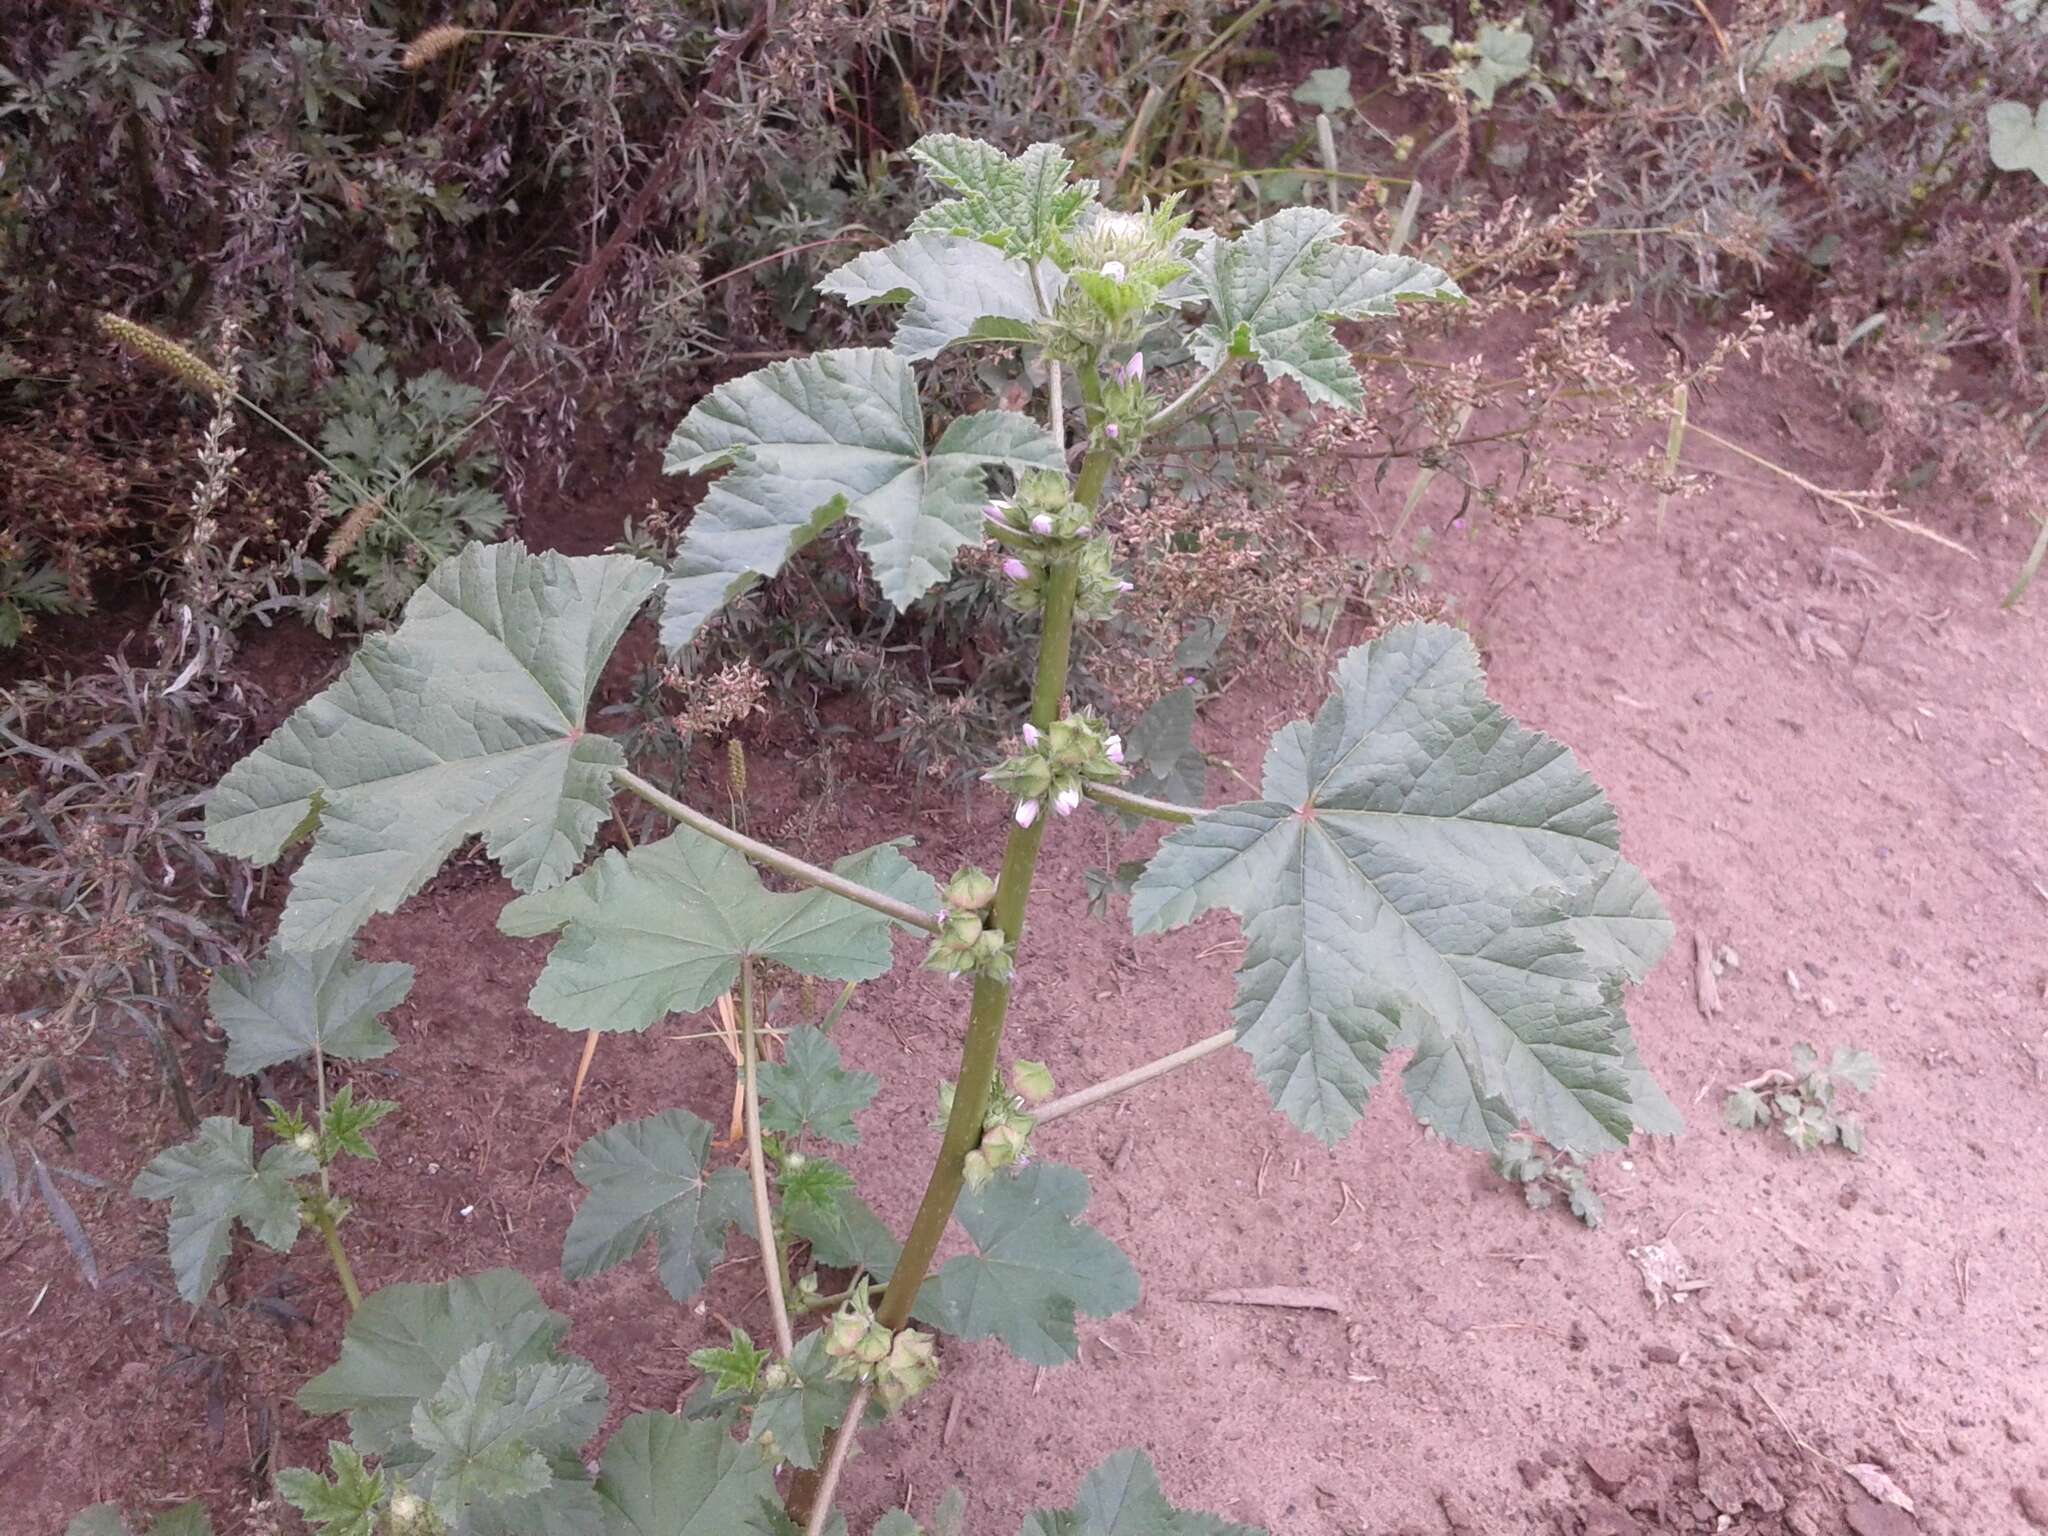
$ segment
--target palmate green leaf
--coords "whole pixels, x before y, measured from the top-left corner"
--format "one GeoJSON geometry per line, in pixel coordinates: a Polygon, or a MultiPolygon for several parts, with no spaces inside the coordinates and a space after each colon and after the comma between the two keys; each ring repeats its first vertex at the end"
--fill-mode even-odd
{"type": "Polygon", "coordinates": [[[772,1468],[750,1448],[737,1443],[717,1421],[687,1421],[663,1412],[643,1412],[629,1417],[607,1441],[596,1486],[603,1507],[605,1536],[768,1536],[772,1529],[764,1509],[777,1501],[772,1468]]]}
{"type": "MultiPolygon", "coordinates": [[[[496,1525],[520,1518],[504,1505],[526,1507],[550,1494],[557,1479],[556,1462],[573,1457],[603,1422],[607,1396],[604,1382],[586,1362],[575,1359],[512,1364],[499,1344],[482,1343],[462,1356],[435,1394],[415,1404],[409,1434],[418,1456],[405,1456],[407,1488],[427,1499],[452,1532],[472,1530],[479,1521],[496,1525]]],[[[597,1501],[580,1477],[571,1477],[569,1487],[550,1501],[556,1518],[594,1527],[597,1501]]]]}
{"type": "MultiPolygon", "coordinates": [[[[509,935],[526,938],[565,928],[528,999],[533,1013],[568,1030],[643,1030],[671,1011],[689,1012],[707,1007],[735,984],[744,956],[770,959],[801,973],[841,981],[871,980],[891,968],[890,919],[838,896],[813,888],[793,894],[768,891],[742,855],[685,826],[625,854],[613,849],[559,890],[516,899],[502,910],[498,927],[509,935]]],[[[930,877],[910,863],[894,840],[842,858],[833,871],[928,911],[938,908],[939,896],[930,877]]]]}
{"type": "Polygon", "coordinates": [[[1605,797],[1563,746],[1516,723],[1486,697],[1475,650],[1461,633],[1441,625],[1407,625],[1349,653],[1337,668],[1335,693],[1316,718],[1279,731],[1266,759],[1262,799],[1216,809],[1168,836],[1132,894],[1132,922],[1139,933],[1171,929],[1218,905],[1243,915],[1248,943],[1235,1009],[1239,1038],[1278,1107],[1300,1127],[1334,1144],[1357,1119],[1386,1052],[1402,1042],[1421,1047],[1407,1087],[1411,1104],[1434,1130],[1461,1143],[1493,1149],[1509,1116],[1560,1148],[1584,1154],[1621,1145],[1634,1128],[1675,1129],[1676,1112],[1646,1084],[1618,1005],[1622,982],[1648,970],[1670,933],[1638,873],[1620,873],[1618,821],[1605,797]]]}
{"type": "Polygon", "coordinates": [[[254,1154],[254,1131],[232,1119],[218,1116],[205,1119],[192,1139],[158,1154],[135,1179],[132,1192],[140,1199],[170,1199],[169,1254],[179,1294],[196,1305],[212,1287],[228,1254],[233,1226],[238,1219],[257,1240],[280,1252],[290,1250],[302,1223],[299,1196],[291,1181],[317,1170],[313,1156],[289,1144],[274,1145],[258,1160],[254,1154]]]}
{"type": "MultiPolygon", "coordinates": [[[[815,1262],[833,1267],[862,1270],[879,1280],[886,1280],[893,1271],[902,1247],[879,1216],[851,1187],[836,1187],[825,1200],[789,1200],[781,1213],[793,1235],[810,1243],[815,1262]]],[[[814,1165],[828,1160],[812,1159],[814,1165]]]]}
{"type": "Polygon", "coordinates": [[[759,1070],[763,1127],[787,1135],[810,1133],[841,1144],[858,1144],[859,1136],[852,1117],[869,1106],[879,1089],[879,1079],[872,1073],[844,1070],[837,1046],[820,1030],[804,1025],[789,1032],[784,1062],[763,1064],[759,1070]]]}
{"type": "Polygon", "coordinates": [[[417,1455],[408,1438],[415,1406],[439,1391],[459,1361],[482,1344],[495,1344],[502,1362],[513,1368],[556,1360],[569,1320],[547,1308],[530,1282],[516,1271],[500,1269],[442,1284],[391,1284],[372,1292],[348,1321],[338,1361],[304,1386],[295,1401],[311,1415],[348,1414],[353,1444],[364,1453],[384,1455],[403,1449],[417,1455]]]}
{"type": "Polygon", "coordinates": [[[697,1116],[679,1109],[616,1126],[584,1143],[576,1152],[574,1172],[589,1192],[579,1205],[565,1238],[561,1268],[566,1279],[584,1279],[630,1260],[651,1235],[659,1245],[658,1273],[667,1292],[680,1302],[696,1295],[723,1254],[727,1228],[737,1222],[751,1231],[754,1226],[747,1177],[736,1168],[706,1171],[712,1128],[697,1116]]]}
{"type": "Polygon", "coordinates": [[[825,1454],[825,1445],[850,1408],[855,1386],[851,1380],[834,1380],[829,1373],[832,1362],[823,1347],[824,1337],[821,1329],[799,1340],[788,1364],[790,1384],[763,1394],[752,1411],[751,1432],[757,1438],[770,1433],[779,1452],[798,1468],[816,1468],[825,1454]]]}
{"type": "Polygon", "coordinates": [[[1074,165],[1057,145],[1038,142],[1012,158],[986,143],[949,134],[929,134],[916,141],[908,152],[942,187],[959,195],[924,210],[913,223],[913,233],[945,234],[983,241],[1011,255],[1038,260],[1052,254],[1098,194],[1096,180],[1069,180],[1074,165]]]}
{"type": "Polygon", "coordinates": [[[1089,1183],[1077,1169],[1039,1162],[1012,1177],[1000,1177],[960,1199],[955,1215],[977,1246],[977,1255],[953,1258],[919,1290],[914,1316],[964,1340],[997,1337],[1025,1362],[1048,1367],[1077,1358],[1076,1313],[1104,1317],[1129,1309],[1139,1301],[1139,1280],[1126,1255],[1095,1229],[1076,1220],[1088,1202],[1089,1183]]]}
{"type": "Polygon", "coordinates": [[[381,1057],[396,1048],[396,1040],[377,1020],[407,997],[414,980],[413,967],[400,963],[362,963],[347,943],[317,950],[295,952],[276,947],[252,968],[226,967],[216,972],[209,990],[209,1010],[229,1039],[225,1067],[231,1074],[246,1075],[312,1054],[316,1042],[328,1060],[360,1060],[381,1057]]]}
{"type": "Polygon", "coordinates": [[[1150,1459],[1140,1450],[1126,1450],[1110,1457],[1084,1479],[1073,1508],[1060,1511],[1040,1510],[1026,1517],[1020,1536],[1267,1536],[1262,1529],[1236,1524],[1212,1515],[1177,1509],[1166,1499],[1150,1459]]]}
{"type": "Polygon", "coordinates": [[[914,374],[907,360],[879,348],[827,350],[802,359],[774,364],[721,386],[686,415],[667,446],[665,472],[699,474],[723,468],[692,516],[666,589],[660,638],[670,650],[681,649],[726,601],[780,569],[789,556],[844,515],[853,517],[883,596],[900,609],[951,575],[954,550],[976,538],[990,468],[1060,470],[1064,462],[1048,433],[1025,415],[994,410],[955,419],[929,448],[914,374]]]}
{"type": "Polygon", "coordinates": [[[520,890],[543,890],[567,878],[587,847],[611,804],[611,771],[624,762],[617,744],[585,729],[585,710],[607,657],[660,575],[658,568],[629,557],[536,555],[510,543],[472,546],[440,566],[408,601],[398,630],[364,642],[341,679],[295,711],[263,745],[229,772],[207,802],[207,840],[215,850],[267,864],[309,831],[314,846],[294,877],[276,940],[286,950],[316,950],[344,943],[373,913],[392,911],[427,880],[465,839],[477,836],[520,890]]]}
{"type": "MultiPolygon", "coordinates": [[[[837,295],[850,304],[889,303],[905,305],[891,344],[895,354],[912,361],[929,360],[959,341],[986,340],[1016,343],[1032,341],[1040,310],[1027,265],[978,240],[942,234],[918,234],[879,251],[867,252],[827,274],[817,285],[822,292],[837,295]]],[[[1062,274],[1049,262],[1039,263],[1039,278],[1045,302],[1052,303],[1062,274]]]]}
{"type": "Polygon", "coordinates": [[[1347,352],[1335,337],[1330,321],[1392,315],[1400,298],[1463,301],[1462,291],[1443,271],[1409,257],[1384,255],[1339,242],[1345,223],[1336,213],[1299,206],[1263,219],[1234,240],[1207,243],[1197,255],[1189,282],[1193,296],[1207,301],[1211,310],[1188,343],[1198,362],[1211,369],[1232,355],[1255,361],[1272,378],[1293,378],[1312,402],[1356,409],[1363,403],[1363,388],[1347,352]]]}
{"type": "Polygon", "coordinates": [[[344,1441],[328,1442],[329,1461],[334,1473],[331,1478],[302,1467],[287,1468],[277,1474],[277,1491],[323,1536],[377,1536],[378,1516],[387,1488],[383,1474],[368,1467],[362,1455],[344,1441]]]}

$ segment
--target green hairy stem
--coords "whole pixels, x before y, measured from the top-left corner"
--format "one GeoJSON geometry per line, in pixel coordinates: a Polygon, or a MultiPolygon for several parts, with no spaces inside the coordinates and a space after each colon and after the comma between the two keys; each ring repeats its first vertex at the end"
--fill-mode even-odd
{"type": "Polygon", "coordinates": [[[323,1201],[311,1211],[312,1218],[320,1233],[347,1300],[351,1313],[359,1309],[363,1302],[363,1296],[339,1236],[337,1225],[327,1204],[323,1201]]]}
{"type": "MultiPolygon", "coordinates": [[[[977,976],[953,1104],[940,1150],[877,1320],[893,1330],[905,1327],[964,1184],[966,1155],[979,1146],[1011,992],[1011,983],[977,976]]],[[[1070,563],[1057,567],[1049,577],[1030,720],[1042,731],[1058,717],[1068,678],[1078,573],[1070,563]]],[[[1050,817],[1041,815],[1028,827],[1012,827],[998,878],[993,923],[1013,945],[1020,939],[1038,855],[1050,817]]],[[[1111,464],[1111,453],[1096,447],[1085,458],[1075,490],[1075,501],[1092,511],[1099,505],[1111,464]]]]}

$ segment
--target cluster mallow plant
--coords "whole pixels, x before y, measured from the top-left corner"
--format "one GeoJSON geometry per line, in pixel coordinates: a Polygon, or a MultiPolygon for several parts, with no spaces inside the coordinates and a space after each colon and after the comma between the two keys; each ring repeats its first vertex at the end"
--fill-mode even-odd
{"type": "MultiPolygon", "coordinates": [[[[780,362],[717,388],[675,430],[668,469],[713,478],[671,565],[475,544],[439,566],[385,633],[221,781],[207,809],[212,847],[263,864],[306,841],[267,959],[217,981],[212,1000],[235,1073],[307,1060],[316,1088],[309,1109],[273,1107],[267,1135],[222,1117],[149,1165],[137,1193],[168,1201],[175,1274],[195,1301],[216,1282],[235,1226],[280,1249],[310,1223],[327,1243],[352,1312],[338,1359],[298,1394],[305,1413],[347,1417],[326,1469],[284,1472],[282,1494],[329,1534],[842,1532],[836,1492],[855,1439],[911,1412],[951,1366],[946,1339],[993,1339],[1044,1367],[1076,1358],[1076,1318],[1134,1306],[1140,1282],[1126,1256],[1085,1221],[1088,1180],[1057,1161],[1056,1121],[1236,1045],[1283,1116],[1330,1144],[1355,1125],[1388,1052],[1408,1051],[1401,1090],[1427,1128],[1498,1158],[1529,1137],[1583,1157],[1678,1123],[1640,1063],[1620,1001],[1667,944],[1670,924],[1643,875],[1620,857],[1616,813],[1569,752],[1490,702],[1467,637],[1440,625],[1403,626],[1343,655],[1321,710],[1273,736],[1257,798],[1209,807],[1135,793],[1115,724],[1066,707],[1071,639],[1131,590],[1100,521],[1119,466],[1206,409],[1228,405],[1245,369],[1294,383],[1313,405],[1356,409],[1362,386],[1332,325],[1462,296],[1441,270],[1347,244],[1337,215],[1295,207],[1223,240],[1168,206],[1116,212],[1047,144],[1012,158],[983,143],[936,135],[912,151],[943,193],[906,238],[830,274],[829,293],[897,310],[893,343],[780,362]],[[394,1049],[378,1017],[406,994],[410,969],[354,957],[360,926],[401,904],[474,837],[519,891],[498,920],[505,934],[555,939],[528,1006],[569,1032],[644,1030],[673,1013],[731,1009],[740,1046],[745,1158],[722,1166],[708,1121],[685,1107],[607,1128],[574,1154],[582,1192],[561,1256],[570,1281],[642,1260],[679,1303],[696,1295],[738,1229],[760,1265],[764,1317],[693,1360],[704,1378],[683,1413],[634,1412],[593,1452],[608,1389],[524,1276],[508,1270],[359,1292],[339,1239],[348,1210],[331,1176],[389,1105],[326,1091],[327,1068],[394,1049]],[[817,866],[740,833],[640,778],[587,716],[606,657],[657,592],[663,644],[681,651],[727,602],[847,519],[885,597],[901,608],[947,578],[963,545],[993,540],[1012,604],[1039,620],[1034,694],[1009,754],[983,774],[1008,811],[1000,866],[934,877],[899,839],[817,866]],[[1134,930],[1158,934],[1221,906],[1242,917],[1246,944],[1230,1026],[1151,1065],[1060,1098],[1043,1066],[1004,1055],[1012,988],[1041,958],[1020,947],[1040,848],[1094,808],[1169,825],[1129,893],[1134,930]],[[886,974],[899,930],[927,941],[926,965],[962,979],[968,1016],[935,1150],[913,1129],[896,1155],[930,1162],[922,1201],[899,1236],[834,1158],[878,1088],[819,1026],[799,1025],[768,1060],[757,972],[763,962],[848,986],[886,974]],[[1043,383],[1038,415],[994,410],[928,423],[915,365],[953,347],[1017,348],[1043,383]],[[674,822],[666,837],[587,856],[622,792],[674,822]],[[974,1250],[933,1266],[950,1222],[974,1250]]],[[[1173,1509],[1140,1449],[1090,1473],[1071,1508],[1030,1517],[1032,1536],[1249,1529],[1173,1509]]],[[[870,1525],[887,1536],[920,1531],[909,1511],[870,1525]]]]}

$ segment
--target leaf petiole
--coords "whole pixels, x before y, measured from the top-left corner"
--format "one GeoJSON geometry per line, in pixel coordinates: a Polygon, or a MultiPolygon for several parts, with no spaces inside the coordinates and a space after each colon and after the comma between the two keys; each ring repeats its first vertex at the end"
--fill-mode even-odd
{"type": "Polygon", "coordinates": [[[768,1193],[757,1078],[758,1058],[753,958],[750,953],[742,959],[740,1005],[743,1053],[745,1124],[754,1209],[778,1355],[786,1362],[794,1352],[794,1339],[785,1298],[783,1256],[768,1193]]]}
{"type": "Polygon", "coordinates": [[[859,904],[904,924],[936,935],[943,926],[937,916],[735,831],[665,793],[625,768],[614,768],[613,777],[621,787],[674,820],[738,852],[749,859],[790,878],[859,904]]]}
{"type": "Polygon", "coordinates": [[[1233,1027],[1105,1081],[1052,1100],[1029,1112],[1038,1127],[1075,1112],[1090,1107],[1205,1058],[1234,1043],[1238,1031],[1233,1027]]]}

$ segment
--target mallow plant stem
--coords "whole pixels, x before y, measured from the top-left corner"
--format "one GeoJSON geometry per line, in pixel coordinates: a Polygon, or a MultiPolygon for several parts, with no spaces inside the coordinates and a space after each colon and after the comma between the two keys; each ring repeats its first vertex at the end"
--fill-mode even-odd
{"type": "Polygon", "coordinates": [[[763,1269],[779,1358],[787,1362],[793,1353],[794,1341],[785,1296],[783,1253],[768,1192],[757,1077],[759,1054],[752,955],[742,958],[740,1002],[743,1054],[745,1127],[755,1216],[758,1227],[763,1269]]]}
{"type": "MultiPolygon", "coordinates": [[[[904,1328],[962,1189],[966,1156],[980,1145],[1012,984],[977,976],[953,1103],[936,1160],[877,1320],[892,1331],[904,1328]]],[[[1048,572],[1040,645],[1030,720],[1042,732],[1057,719],[1067,686],[1079,567],[1064,561],[1048,572]]],[[[992,922],[1013,946],[1020,940],[1037,859],[1050,816],[1040,815],[1028,826],[1012,825],[998,879],[992,922]]],[[[1085,457],[1076,486],[1075,501],[1092,511],[1099,504],[1112,460],[1111,451],[1097,445],[1085,457]]]]}
{"type": "Polygon", "coordinates": [[[337,1227],[327,1203],[324,1199],[313,1212],[314,1223],[320,1232],[352,1313],[362,1305],[363,1297],[338,1234],[337,1227]]]}

